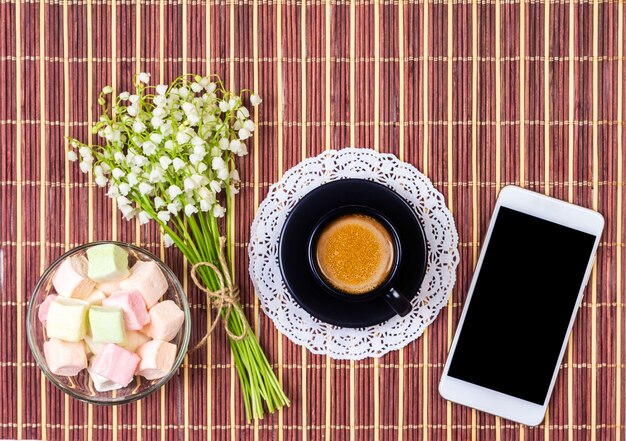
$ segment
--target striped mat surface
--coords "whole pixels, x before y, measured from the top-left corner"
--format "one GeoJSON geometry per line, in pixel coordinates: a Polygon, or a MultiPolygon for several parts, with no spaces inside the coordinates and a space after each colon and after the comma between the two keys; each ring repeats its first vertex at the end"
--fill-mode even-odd
{"type": "MultiPolygon", "coordinates": [[[[151,440],[180,439],[239,440],[620,440],[626,439],[624,244],[624,7],[622,1],[504,0],[351,0],[220,0],[123,0],[0,0],[0,264],[0,438],[151,440]],[[124,221],[99,189],[64,158],[64,136],[88,139],[90,124],[98,118],[97,91],[108,83],[120,92],[130,86],[133,72],[150,71],[155,82],[168,81],[185,72],[219,73],[230,88],[248,87],[259,92],[265,100],[255,116],[260,129],[249,146],[251,154],[239,163],[244,186],[236,202],[236,277],[243,290],[245,309],[292,402],[291,408],[247,425],[224,332],[215,332],[206,349],[189,355],[179,373],[166,387],[140,402],[115,408],[90,406],[66,397],[41,376],[27,345],[25,331],[26,308],[36,279],[51,261],[73,246],[94,240],[113,239],[139,244],[163,257],[189,289],[188,274],[178,251],[163,248],[155,228],[124,221]],[[421,169],[444,195],[459,227],[461,260],[457,283],[447,307],[419,340],[379,359],[350,362],[314,355],[281,336],[261,311],[246,270],[250,221],[269,188],[292,165],[325,149],[351,145],[391,152],[421,169]],[[501,186],[513,183],[602,211],[607,221],[597,260],[556,385],[544,425],[532,429],[443,401],[436,389],[494,202],[501,186]]],[[[208,312],[198,292],[189,288],[194,320],[192,343],[206,330],[208,312]]]]}

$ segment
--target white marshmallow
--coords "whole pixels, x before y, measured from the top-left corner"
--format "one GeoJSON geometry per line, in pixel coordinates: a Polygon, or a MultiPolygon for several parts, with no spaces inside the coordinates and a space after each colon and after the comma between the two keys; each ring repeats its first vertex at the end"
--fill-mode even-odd
{"type": "Polygon", "coordinates": [[[96,289],[102,292],[107,296],[116,291],[121,290],[119,281],[113,281],[115,282],[110,282],[100,283],[96,285],[96,289]]]}
{"type": "Polygon", "coordinates": [[[101,305],[103,300],[106,298],[105,294],[101,291],[97,289],[94,289],[91,293],[91,294],[84,300],[93,305],[101,305]]]}
{"type": "Polygon", "coordinates": [[[52,338],[44,343],[44,354],[49,369],[54,375],[71,376],[77,375],[83,369],[87,367],[87,360],[84,347],[82,342],[69,342],[60,340],[55,338],[52,338]]]}
{"type": "Polygon", "coordinates": [[[87,277],[88,260],[83,256],[71,256],[63,261],[53,276],[52,283],[57,293],[62,297],[84,299],[91,293],[96,283],[87,277]]]}
{"type": "Polygon", "coordinates": [[[149,313],[151,318],[150,322],[141,332],[145,332],[155,340],[171,341],[179,331],[184,321],[184,312],[171,300],[167,300],[156,304],[150,309],[149,313]]]}
{"type": "Polygon", "coordinates": [[[92,336],[90,335],[86,335],[84,339],[84,341],[87,347],[89,353],[94,354],[96,355],[101,353],[104,349],[106,345],[106,343],[95,342],[92,336]]]}
{"type": "Polygon", "coordinates": [[[136,374],[144,377],[149,380],[161,378],[168,374],[172,368],[176,357],[177,346],[168,342],[156,340],[152,340],[139,347],[137,353],[141,358],[136,374]]]}
{"type": "MultiPolygon", "coordinates": [[[[114,390],[121,389],[123,386],[100,375],[96,373],[89,367],[87,370],[93,382],[95,389],[99,392],[105,392],[114,390]]],[[[90,363],[93,359],[93,356],[90,363]]]]}
{"type": "Polygon", "coordinates": [[[139,347],[145,343],[151,340],[148,336],[140,332],[130,330],[132,331],[126,331],[124,344],[120,345],[131,352],[136,352],[139,347]]]}
{"type": "Polygon", "coordinates": [[[167,290],[168,286],[167,280],[156,262],[152,261],[137,261],[135,265],[131,268],[129,277],[119,282],[121,289],[135,289],[140,292],[148,308],[154,306],[167,290]]]}

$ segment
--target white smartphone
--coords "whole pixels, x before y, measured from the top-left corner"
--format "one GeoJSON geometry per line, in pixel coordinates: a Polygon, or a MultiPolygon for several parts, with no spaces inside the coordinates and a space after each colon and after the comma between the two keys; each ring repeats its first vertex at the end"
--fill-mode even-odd
{"type": "Polygon", "coordinates": [[[590,275],[595,254],[604,225],[604,218],[597,212],[514,186],[507,186],[500,192],[469,290],[465,304],[439,386],[439,392],[445,399],[528,425],[537,425],[543,420],[577,311],[581,302],[584,288],[590,275]]]}

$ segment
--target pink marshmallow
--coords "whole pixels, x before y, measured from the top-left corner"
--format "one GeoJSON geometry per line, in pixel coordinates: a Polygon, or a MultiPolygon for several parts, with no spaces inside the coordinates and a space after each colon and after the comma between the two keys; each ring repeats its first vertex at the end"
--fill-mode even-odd
{"type": "Polygon", "coordinates": [[[143,297],[139,291],[135,290],[130,290],[126,291],[117,291],[111,294],[111,296],[101,301],[104,306],[113,306],[121,308],[123,310],[126,329],[131,330],[139,330],[149,323],[150,319],[143,297]]]}
{"type": "Polygon", "coordinates": [[[142,345],[138,348],[137,353],[141,358],[136,374],[144,377],[149,380],[161,378],[168,374],[172,368],[175,360],[177,349],[176,345],[164,341],[152,340],[142,345]]]}
{"type": "Polygon", "coordinates": [[[53,294],[49,294],[40,305],[39,307],[38,314],[38,318],[40,322],[44,325],[46,325],[48,313],[51,304],[57,297],[57,295],[53,294]]]}
{"type": "Polygon", "coordinates": [[[151,321],[142,332],[145,332],[155,340],[171,341],[177,335],[184,321],[184,312],[171,300],[167,300],[156,304],[149,311],[151,321]]]}
{"type": "Polygon", "coordinates": [[[82,341],[76,342],[69,342],[53,338],[44,343],[44,354],[49,369],[54,375],[71,376],[77,375],[83,369],[87,367],[87,360],[84,346],[82,341]]]}
{"type": "Polygon", "coordinates": [[[120,288],[125,290],[130,289],[134,289],[140,292],[143,297],[147,307],[152,308],[168,289],[168,284],[167,280],[160,269],[157,263],[153,261],[137,261],[135,265],[131,268],[129,277],[119,282],[120,288]]]}
{"type": "Polygon", "coordinates": [[[124,387],[128,385],[134,378],[134,373],[140,361],[139,356],[115,344],[110,343],[106,345],[103,351],[93,358],[91,369],[95,373],[124,387]]]}

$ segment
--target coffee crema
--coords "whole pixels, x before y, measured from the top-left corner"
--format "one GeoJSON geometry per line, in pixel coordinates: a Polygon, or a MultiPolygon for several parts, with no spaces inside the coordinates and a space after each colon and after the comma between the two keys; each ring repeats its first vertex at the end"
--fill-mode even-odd
{"type": "Polygon", "coordinates": [[[329,285],[342,292],[355,295],[365,294],[374,290],[384,283],[391,272],[394,263],[395,253],[394,241],[390,233],[381,223],[371,216],[360,214],[348,214],[331,221],[323,230],[318,237],[315,250],[315,256],[318,269],[321,275],[329,285]]]}

